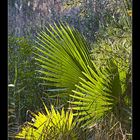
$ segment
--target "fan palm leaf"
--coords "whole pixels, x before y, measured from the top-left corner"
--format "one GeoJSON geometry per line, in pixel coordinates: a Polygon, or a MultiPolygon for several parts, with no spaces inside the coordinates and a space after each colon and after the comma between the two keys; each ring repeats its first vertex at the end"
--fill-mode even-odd
{"type": "Polygon", "coordinates": [[[56,140],[63,139],[65,140],[67,138],[72,140],[76,140],[76,135],[73,130],[76,125],[75,121],[73,121],[73,115],[72,111],[65,112],[63,107],[62,111],[61,109],[61,113],[54,109],[54,106],[51,106],[51,111],[48,110],[46,106],[45,105],[45,110],[47,114],[46,115],[43,113],[39,112],[36,114],[31,112],[33,122],[27,122],[22,125],[21,130],[15,137],[20,139],[39,140],[39,139],[42,140],[46,139],[49,140],[56,140]]]}
{"type": "Polygon", "coordinates": [[[120,116],[125,114],[121,113],[121,112],[125,106],[127,106],[123,98],[124,93],[126,91],[126,85],[124,86],[125,88],[124,92],[123,90],[122,91],[122,84],[121,79],[123,79],[122,77],[128,72],[124,71],[125,74],[122,74],[118,69],[117,63],[113,60],[109,60],[107,68],[101,70],[93,63],[95,69],[96,67],[96,74],[95,71],[89,66],[87,66],[91,74],[91,75],[88,74],[84,72],[82,73],[86,76],[86,80],[83,78],[79,78],[82,80],[76,86],[76,90],[73,90],[73,94],[69,95],[75,100],[70,102],[72,105],[72,109],[77,111],[73,114],[76,116],[79,116],[79,121],[85,121],[87,122],[82,125],[85,126],[91,126],[95,124],[99,120],[100,120],[107,115],[112,112],[118,117],[118,118],[123,116],[120,116]]]}
{"type": "Polygon", "coordinates": [[[47,81],[45,84],[52,88],[64,88],[70,90],[70,91],[75,88],[75,84],[76,84],[80,81],[79,77],[85,77],[82,71],[88,73],[86,74],[90,74],[88,69],[87,66],[88,65],[92,68],[94,67],[93,66],[91,62],[91,58],[88,44],[85,40],[83,36],[75,29],[73,27],[69,27],[66,23],[65,25],[61,23],[57,26],[54,22],[54,27],[50,25],[38,34],[37,39],[39,41],[35,41],[37,42],[38,46],[35,47],[37,51],[35,52],[36,58],[35,58],[41,68],[41,69],[37,71],[41,73],[45,76],[39,77],[47,81]]]}

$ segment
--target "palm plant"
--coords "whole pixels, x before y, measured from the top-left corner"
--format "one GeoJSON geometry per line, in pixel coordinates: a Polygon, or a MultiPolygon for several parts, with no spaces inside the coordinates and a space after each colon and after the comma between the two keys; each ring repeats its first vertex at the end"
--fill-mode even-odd
{"type": "Polygon", "coordinates": [[[51,140],[60,140],[60,139],[64,140],[68,139],[69,140],[76,140],[77,138],[77,136],[74,130],[74,127],[76,127],[76,123],[73,119],[73,115],[72,111],[69,111],[65,112],[63,107],[60,114],[59,111],[58,111],[54,109],[54,106],[51,106],[51,111],[49,111],[47,107],[44,104],[45,108],[46,114],[40,112],[36,113],[34,113],[30,112],[30,113],[32,117],[32,122],[27,122],[22,125],[21,129],[15,137],[15,138],[31,140],[39,140],[37,139],[44,140],[44,139],[51,140]]]}
{"type": "MultiPolygon", "coordinates": [[[[35,47],[37,51],[35,53],[37,62],[41,68],[39,72],[45,75],[39,78],[41,78],[47,81],[45,84],[50,88],[59,89],[61,88],[66,90],[64,92],[71,96],[70,107],[74,110],[74,115],[79,117],[79,121],[85,126],[89,128],[93,126],[105,118],[109,117],[112,113],[118,121],[127,126],[131,126],[129,119],[131,116],[130,105],[131,107],[131,99],[128,95],[128,90],[129,86],[127,80],[130,79],[131,71],[129,71],[129,67],[130,63],[128,54],[126,58],[120,59],[118,55],[105,59],[106,66],[101,68],[99,64],[92,62],[92,58],[90,52],[90,48],[88,44],[79,32],[72,27],[70,27],[66,24],[62,24],[51,26],[45,30],[40,32],[37,37],[38,41],[37,43],[39,46],[35,47]],[[129,113],[129,117],[125,114],[129,113]],[[111,58],[111,61],[107,60],[111,58]],[[125,63],[125,67],[121,67],[124,65],[125,63]],[[122,120],[128,120],[125,122],[122,120]]],[[[111,49],[114,45],[108,43],[105,50],[107,55],[110,54],[110,50],[114,51],[114,54],[116,54],[115,49],[111,49]],[[109,54],[107,51],[109,48],[109,54]]],[[[118,42],[114,42],[114,44],[119,43],[115,46],[119,50],[121,50],[120,44],[119,40],[118,42]]],[[[130,55],[130,51],[123,51],[122,55],[129,53],[130,55]]],[[[132,45],[128,45],[128,48],[132,45]]],[[[103,62],[99,59],[103,64],[103,62]]]]}

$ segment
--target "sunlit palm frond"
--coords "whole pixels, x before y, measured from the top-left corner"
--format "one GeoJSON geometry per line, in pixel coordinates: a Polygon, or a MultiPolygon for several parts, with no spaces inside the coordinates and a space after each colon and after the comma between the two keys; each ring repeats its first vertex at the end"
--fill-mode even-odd
{"type": "Polygon", "coordinates": [[[71,90],[75,88],[75,83],[76,85],[79,81],[79,77],[84,77],[82,71],[87,73],[88,75],[89,73],[89,69],[88,71],[87,65],[88,65],[93,68],[91,61],[91,59],[89,51],[89,47],[83,36],[75,29],[71,27],[66,24],[65,25],[61,23],[62,24],[56,25],[54,22],[54,27],[50,25],[49,24],[49,28],[47,28],[40,32],[37,37],[38,41],[37,42],[38,46],[34,48],[36,48],[37,52],[35,52],[36,58],[35,58],[39,64],[41,68],[42,69],[38,70],[40,73],[44,74],[41,78],[47,81],[45,84],[52,87],[62,88],[66,88],[69,90],[71,90]]]}
{"type": "Polygon", "coordinates": [[[33,113],[31,113],[33,122],[27,122],[22,125],[21,130],[16,136],[16,138],[34,140],[45,140],[43,139],[51,140],[64,139],[64,140],[68,137],[72,140],[76,140],[76,135],[73,130],[76,125],[76,124],[73,120],[73,115],[72,111],[66,112],[64,111],[64,107],[61,111],[61,113],[60,114],[57,110],[56,111],[52,105],[51,107],[51,111],[48,110],[46,106],[45,105],[46,114],[39,112],[37,114],[33,113]]]}

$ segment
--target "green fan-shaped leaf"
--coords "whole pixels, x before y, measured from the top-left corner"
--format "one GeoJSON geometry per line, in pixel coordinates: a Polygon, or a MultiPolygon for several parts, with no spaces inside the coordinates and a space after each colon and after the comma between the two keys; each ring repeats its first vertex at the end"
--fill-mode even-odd
{"type": "Polygon", "coordinates": [[[60,114],[57,110],[56,111],[52,105],[51,107],[51,111],[49,111],[45,105],[46,114],[39,112],[36,115],[35,113],[31,113],[33,117],[32,119],[34,119],[34,122],[28,122],[24,123],[21,127],[21,131],[19,132],[18,133],[15,137],[16,138],[30,140],[46,140],[44,139],[51,140],[60,140],[60,139],[64,140],[69,137],[70,139],[75,140],[77,139],[76,133],[74,133],[74,127],[76,126],[76,122],[73,119],[73,115],[72,111],[69,111],[65,112],[63,107],[60,114]]]}
{"type": "Polygon", "coordinates": [[[40,78],[46,80],[46,85],[56,88],[66,88],[69,90],[75,89],[75,83],[76,85],[80,81],[79,77],[83,78],[86,76],[81,72],[84,72],[90,75],[90,71],[87,67],[88,64],[93,70],[93,65],[91,61],[91,58],[88,44],[85,40],[83,36],[75,29],[71,27],[66,24],[65,25],[61,23],[57,26],[54,22],[54,26],[48,25],[50,26],[39,33],[38,32],[36,44],[37,43],[35,54],[35,58],[38,63],[41,69],[37,71],[43,74],[40,78]]]}
{"type": "Polygon", "coordinates": [[[94,68],[96,68],[96,72],[89,66],[87,66],[91,74],[90,75],[84,72],[83,71],[84,76],[85,74],[86,80],[83,78],[81,78],[81,82],[79,82],[79,85],[76,85],[76,90],[73,90],[73,94],[69,95],[76,100],[69,102],[73,105],[72,109],[77,111],[73,114],[76,116],[79,115],[79,121],[85,121],[86,119],[86,123],[83,124],[83,126],[88,125],[93,125],[97,120],[102,118],[103,117],[107,114],[111,112],[117,113],[114,111],[121,109],[117,106],[121,104],[121,96],[123,95],[121,85],[121,79],[120,81],[122,74],[118,71],[118,67],[115,61],[108,61],[108,65],[106,69],[101,69],[103,70],[98,69],[94,63],[94,68]],[[102,71],[106,70],[105,71],[105,72],[102,71]]]}

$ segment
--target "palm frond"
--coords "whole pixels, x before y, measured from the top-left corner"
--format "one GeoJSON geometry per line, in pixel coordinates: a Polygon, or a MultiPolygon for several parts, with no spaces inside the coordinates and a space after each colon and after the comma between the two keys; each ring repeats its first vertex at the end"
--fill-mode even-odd
{"type": "Polygon", "coordinates": [[[66,89],[71,90],[75,88],[75,84],[76,84],[80,81],[79,77],[84,77],[82,71],[88,73],[86,74],[90,74],[88,69],[87,66],[88,65],[92,68],[94,67],[93,66],[91,62],[91,58],[88,45],[84,38],[77,30],[72,27],[71,27],[66,24],[61,23],[57,26],[54,22],[54,27],[50,25],[38,34],[37,39],[39,41],[35,41],[37,42],[38,46],[35,47],[37,51],[35,52],[36,58],[35,58],[37,61],[41,69],[37,71],[43,74],[42,79],[46,80],[46,85],[53,87],[64,88],[68,88],[66,89]]]}
{"type": "Polygon", "coordinates": [[[85,126],[91,126],[95,123],[100,119],[101,119],[111,112],[116,113],[118,116],[122,114],[117,113],[121,110],[121,108],[125,103],[121,99],[122,95],[123,95],[121,83],[121,76],[118,70],[117,62],[113,61],[109,61],[108,63],[108,67],[105,69],[101,69],[103,70],[98,69],[96,65],[94,63],[94,67],[95,67],[97,72],[95,74],[95,71],[88,66],[89,72],[90,70],[91,75],[88,74],[84,72],[83,73],[87,79],[81,78],[81,81],[79,85],[76,85],[77,90],[73,90],[73,94],[69,95],[75,100],[70,102],[71,103],[73,107],[71,108],[77,112],[73,114],[76,116],[79,116],[79,121],[85,121],[87,122],[82,125],[85,126]]]}
{"type": "Polygon", "coordinates": [[[31,112],[33,122],[27,122],[22,125],[21,130],[15,137],[21,139],[38,140],[38,139],[42,140],[46,139],[49,140],[64,139],[64,140],[68,137],[73,140],[76,140],[76,135],[73,130],[76,125],[75,121],[73,121],[73,115],[72,111],[66,112],[64,111],[64,107],[61,111],[61,113],[54,109],[54,106],[51,106],[51,110],[50,112],[44,104],[45,108],[45,110],[47,114],[46,115],[43,113],[39,112],[36,114],[31,112]]]}

